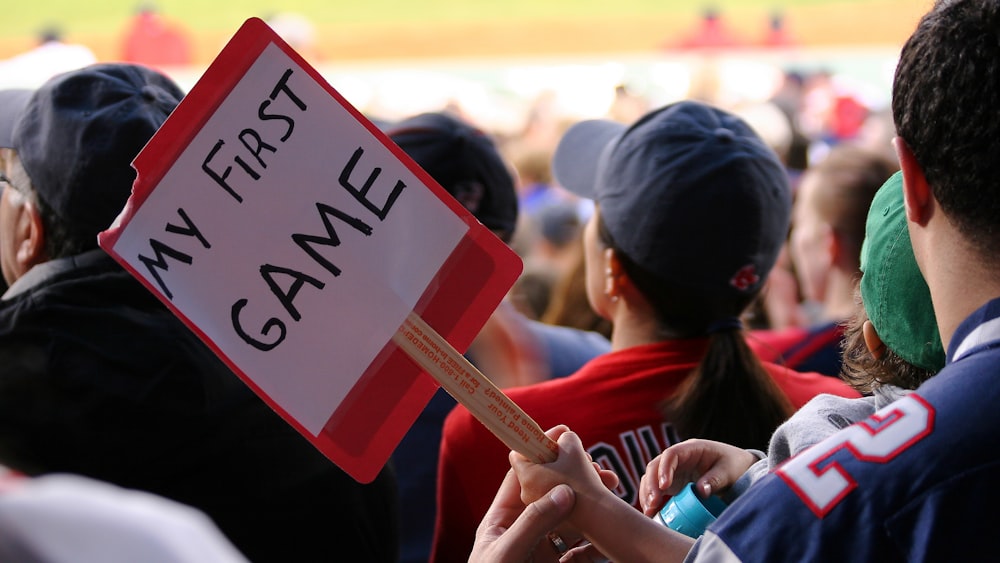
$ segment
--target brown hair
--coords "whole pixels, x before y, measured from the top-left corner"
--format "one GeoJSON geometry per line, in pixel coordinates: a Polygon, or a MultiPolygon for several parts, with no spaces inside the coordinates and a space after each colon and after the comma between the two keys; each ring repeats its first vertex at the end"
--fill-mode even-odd
{"type": "Polygon", "coordinates": [[[586,284],[585,263],[582,252],[577,252],[577,258],[572,268],[564,274],[562,278],[556,281],[548,306],[539,320],[546,323],[597,332],[610,339],[611,332],[611,323],[596,313],[591,306],[586,295],[586,284]]]}
{"type": "Polygon", "coordinates": [[[892,385],[906,389],[915,389],[926,380],[933,376],[935,372],[918,367],[906,361],[883,343],[883,354],[878,358],[869,350],[863,336],[863,325],[869,319],[859,293],[855,293],[859,306],[854,316],[846,322],[843,343],[841,378],[852,387],[862,393],[871,393],[874,388],[884,384],[892,385]]]}
{"type": "Polygon", "coordinates": [[[815,191],[812,203],[818,213],[846,243],[845,254],[853,258],[858,267],[860,253],[865,234],[865,226],[870,205],[875,194],[888,178],[899,169],[898,163],[879,153],[849,144],[842,144],[834,147],[822,161],[809,169],[808,174],[818,175],[820,184],[815,191]]]}

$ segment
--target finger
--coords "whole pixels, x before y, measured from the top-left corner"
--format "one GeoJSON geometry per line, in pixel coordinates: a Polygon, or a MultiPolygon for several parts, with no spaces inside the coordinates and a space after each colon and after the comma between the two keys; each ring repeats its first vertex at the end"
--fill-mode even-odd
{"type": "MultiPolygon", "coordinates": [[[[570,431],[569,430],[568,426],[561,424],[548,429],[545,433],[548,437],[556,441],[563,434],[570,431]]],[[[511,451],[509,454],[509,463],[514,467],[516,462],[531,461],[529,458],[515,451],[511,451]]]]}
{"type": "Polygon", "coordinates": [[[569,427],[563,424],[552,427],[544,433],[550,438],[557,441],[560,436],[565,433],[570,431],[569,427]]]}
{"type": "Polygon", "coordinates": [[[717,494],[726,490],[734,484],[735,480],[754,464],[757,458],[751,453],[744,451],[732,450],[731,455],[720,457],[719,461],[706,470],[704,474],[697,479],[695,487],[704,498],[711,494],[717,494]]]}
{"type": "Polygon", "coordinates": [[[713,455],[712,442],[698,439],[690,439],[670,447],[664,453],[658,477],[658,486],[662,494],[669,495],[677,494],[688,482],[698,480],[712,465],[717,458],[713,455]]]}
{"type": "Polygon", "coordinates": [[[616,473],[612,470],[606,469],[596,462],[592,462],[592,464],[599,476],[604,487],[610,490],[616,489],[620,483],[620,479],[616,473]]]}
{"type": "Polygon", "coordinates": [[[478,527],[483,530],[496,526],[507,527],[514,519],[513,514],[519,514],[523,508],[520,498],[520,486],[513,470],[509,470],[499,488],[486,514],[478,527]]]}
{"type": "Polygon", "coordinates": [[[591,544],[587,544],[582,546],[576,547],[570,550],[560,559],[560,563],[609,563],[610,560],[595,547],[591,544]]]}
{"type": "Polygon", "coordinates": [[[723,465],[718,465],[712,467],[696,480],[694,487],[700,497],[705,498],[714,493],[723,490],[732,485],[731,480],[728,474],[728,468],[723,465]]]}
{"type": "MultiPolygon", "coordinates": [[[[569,452],[570,458],[583,457],[590,463],[589,455],[583,447],[582,442],[577,434],[571,431],[564,425],[561,425],[549,430],[547,433],[553,433],[549,436],[555,439],[559,447],[559,452],[558,456],[562,456],[564,452],[569,452]]],[[[518,466],[532,462],[519,454],[517,456],[510,455],[511,466],[518,470],[518,466]]]]}
{"type": "Polygon", "coordinates": [[[662,494],[658,484],[659,480],[660,468],[664,455],[662,454],[653,459],[647,464],[646,469],[640,480],[640,488],[639,499],[644,512],[658,508],[662,494]]]}
{"type": "Polygon", "coordinates": [[[662,491],[668,489],[673,482],[674,475],[679,465],[680,461],[677,449],[672,454],[668,451],[664,452],[665,458],[658,468],[657,481],[658,488],[662,491]]]}
{"type": "Polygon", "coordinates": [[[562,484],[556,486],[547,494],[526,508],[497,542],[501,548],[498,552],[506,554],[505,560],[518,561],[526,559],[541,541],[548,541],[545,536],[571,513],[575,500],[574,493],[568,485],[562,484]]]}
{"type": "Polygon", "coordinates": [[[571,431],[567,428],[565,432],[561,433],[556,440],[559,444],[561,449],[570,450],[577,450],[583,452],[583,455],[588,458],[588,462],[592,461],[589,455],[586,451],[578,434],[571,431]]]}
{"type": "Polygon", "coordinates": [[[647,516],[651,516],[657,512],[660,507],[662,495],[659,489],[651,484],[652,479],[648,473],[641,477],[639,499],[642,510],[647,516]]]}
{"type": "Polygon", "coordinates": [[[706,474],[695,483],[694,487],[693,487],[697,494],[701,498],[707,498],[715,491],[721,488],[718,484],[719,479],[709,474],[706,474]]]}

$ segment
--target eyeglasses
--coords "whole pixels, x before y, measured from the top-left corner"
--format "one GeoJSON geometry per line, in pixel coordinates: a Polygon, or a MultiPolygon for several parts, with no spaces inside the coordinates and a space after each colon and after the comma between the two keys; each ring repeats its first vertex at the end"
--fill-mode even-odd
{"type": "Polygon", "coordinates": [[[8,176],[0,169],[0,186],[5,184],[14,190],[19,193],[24,194],[25,192],[12,182],[8,176]]]}

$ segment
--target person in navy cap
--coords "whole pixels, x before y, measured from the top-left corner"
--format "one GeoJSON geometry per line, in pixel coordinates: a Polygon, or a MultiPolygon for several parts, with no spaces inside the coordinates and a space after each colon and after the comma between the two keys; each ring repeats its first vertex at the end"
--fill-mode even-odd
{"type": "MultiPolygon", "coordinates": [[[[33,90],[17,88],[19,89],[8,89],[0,91],[0,147],[6,147],[11,146],[11,135],[13,131],[13,124],[21,109],[26,105],[27,101],[33,90]]],[[[8,286],[6,280],[0,275],[0,293],[5,292],[8,286]]],[[[0,195],[3,192],[4,184],[0,182],[0,195]]]]}
{"type": "Polygon", "coordinates": [[[395,561],[398,549],[396,490],[392,474],[387,469],[370,485],[360,485],[330,462],[254,394],[223,362],[152,294],[97,246],[97,234],[111,225],[129,197],[136,174],[130,164],[184,95],[174,82],[158,72],[132,64],[98,64],[54,77],[29,96],[21,109],[5,104],[0,113],[16,112],[15,118],[2,120],[0,159],[0,264],[9,287],[0,300],[0,460],[10,468],[32,476],[56,472],[78,473],[123,487],[151,492],[202,510],[249,560],[257,561],[300,561],[333,560],[395,561]]]}
{"type": "MultiPolygon", "coordinates": [[[[784,242],[790,221],[791,193],[785,171],[775,154],[741,118],[698,102],[680,102],[652,111],[630,126],[607,120],[584,121],[571,127],[560,141],[554,156],[554,174],[564,188],[595,201],[597,207],[583,234],[588,296],[595,311],[612,321],[611,351],[593,360],[569,377],[508,391],[508,396],[545,429],[562,423],[574,429],[591,458],[616,472],[622,481],[616,491],[623,502],[639,508],[638,485],[646,463],[671,443],[698,436],[763,450],[773,430],[794,410],[819,393],[858,396],[842,382],[817,374],[801,374],[774,364],[760,363],[747,346],[739,316],[758,294],[784,242]]],[[[446,420],[440,458],[438,519],[433,560],[450,561],[468,558],[477,528],[508,468],[507,449],[459,405],[446,420]]]]}
{"type": "MultiPolygon", "coordinates": [[[[666,531],[662,537],[673,544],[654,546],[628,538],[626,543],[655,548],[655,552],[631,561],[967,561],[990,560],[997,548],[991,531],[1000,497],[995,484],[1000,455],[995,445],[1000,439],[1000,384],[1000,194],[1000,122],[995,118],[1000,92],[995,86],[1000,75],[1000,4],[994,0],[939,0],[921,20],[902,48],[893,83],[892,110],[898,136],[892,141],[901,164],[904,210],[914,259],[927,285],[945,358],[945,366],[911,393],[793,457],[757,483],[726,510],[688,552],[690,540],[666,531]]],[[[491,560],[516,560],[545,538],[546,531],[577,510],[571,490],[563,483],[526,510],[519,497],[498,496],[492,533],[484,533],[480,547],[491,560]],[[525,517],[512,520],[520,509],[525,517]]],[[[517,485],[505,491],[520,497],[517,485]]],[[[910,311],[896,310],[895,315],[910,316],[910,311]]],[[[576,447],[578,463],[584,454],[576,447]]]]}

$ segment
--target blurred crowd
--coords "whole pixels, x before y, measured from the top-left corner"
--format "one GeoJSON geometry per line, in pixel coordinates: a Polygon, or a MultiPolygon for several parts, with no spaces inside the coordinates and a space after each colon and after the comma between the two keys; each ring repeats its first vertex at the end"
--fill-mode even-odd
{"type": "MultiPolygon", "coordinates": [[[[783,69],[766,95],[743,99],[724,90],[710,51],[738,43],[710,10],[698,30],[670,47],[707,50],[700,76],[679,99],[665,102],[623,82],[610,87],[607,107],[586,119],[566,114],[549,93],[532,98],[525,113],[501,126],[456,99],[402,117],[361,107],[379,130],[522,259],[524,270],[465,355],[559,442],[559,459],[538,465],[512,453],[441,389],[372,483],[357,483],[328,461],[248,390],[210,350],[96,245],[96,236],[115,219],[133,187],[132,159],[185,94],[169,70],[192,62],[186,33],[149,6],[138,11],[123,42],[120,62],[99,62],[85,46],[64,43],[56,30],[45,33],[36,49],[0,62],[0,75],[24,80],[21,88],[0,89],[0,254],[5,288],[0,310],[0,559],[52,561],[201,560],[516,561],[539,548],[553,561],[575,548],[644,560],[624,528],[683,557],[695,542],[645,524],[687,480],[748,511],[834,487],[773,492],[810,471],[785,460],[855,429],[829,456],[867,476],[854,462],[890,462],[906,448],[870,453],[883,428],[933,403],[946,415],[956,408],[933,381],[945,365],[940,303],[960,285],[939,263],[977,265],[995,242],[994,219],[963,200],[938,206],[929,185],[946,165],[926,169],[932,143],[921,138],[916,93],[882,104],[846,86],[831,71],[783,69]],[[523,507],[548,500],[553,515],[571,497],[582,507],[529,539],[526,551],[502,538],[518,536],[523,507]],[[944,213],[972,217],[956,228],[944,213]]],[[[732,509],[692,553],[754,553],[739,530],[754,526],[743,509],[732,509]]],[[[312,43],[307,21],[274,15],[271,24],[299,50],[312,43]]],[[[991,359],[994,341],[979,328],[961,353],[991,359]]],[[[784,46],[794,42],[775,15],[768,42],[784,46]]],[[[787,518],[801,523],[826,510],[812,503],[787,518]]],[[[891,489],[891,505],[924,493],[891,489]]],[[[984,0],[939,2],[937,16],[955,4],[979,6],[984,0]]],[[[880,538],[862,560],[887,554],[880,538]]],[[[922,75],[911,59],[902,78],[922,75]]],[[[822,554],[794,549],[792,560],[822,554]]],[[[917,557],[944,553],[931,545],[917,557]]],[[[941,480],[944,468],[920,477],[941,480]]],[[[942,415],[941,428],[960,424],[942,415]]],[[[810,531],[821,542],[822,521],[810,531]]]]}

